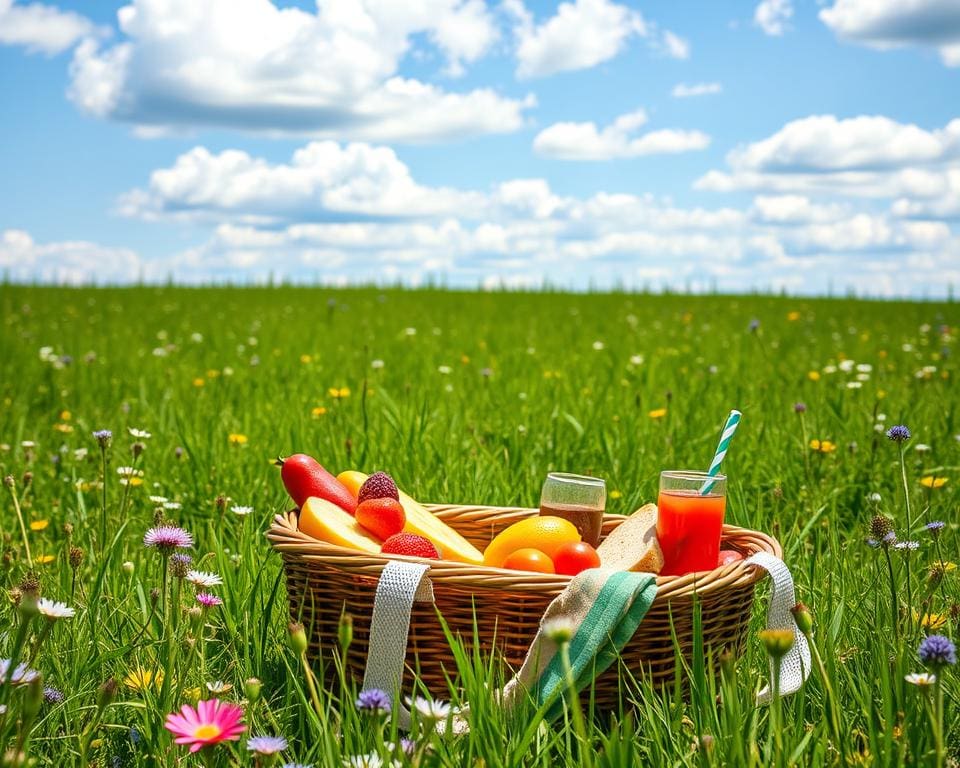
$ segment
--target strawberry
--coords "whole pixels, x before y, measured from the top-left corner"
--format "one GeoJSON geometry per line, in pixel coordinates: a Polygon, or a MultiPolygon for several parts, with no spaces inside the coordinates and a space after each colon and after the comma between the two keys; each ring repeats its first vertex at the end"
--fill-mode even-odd
{"type": "Polygon", "coordinates": [[[381,554],[393,554],[434,559],[440,559],[439,553],[431,541],[419,535],[407,533],[398,533],[388,538],[381,547],[381,554]]]}
{"type": "Polygon", "coordinates": [[[399,501],[392,498],[370,498],[360,503],[357,507],[355,513],[356,521],[368,531],[381,539],[386,539],[402,531],[406,521],[405,511],[399,501]]]}
{"type": "Polygon", "coordinates": [[[368,477],[360,487],[358,493],[358,503],[362,503],[368,499],[385,498],[391,498],[399,501],[399,493],[396,485],[392,478],[385,472],[378,471],[368,477]]]}

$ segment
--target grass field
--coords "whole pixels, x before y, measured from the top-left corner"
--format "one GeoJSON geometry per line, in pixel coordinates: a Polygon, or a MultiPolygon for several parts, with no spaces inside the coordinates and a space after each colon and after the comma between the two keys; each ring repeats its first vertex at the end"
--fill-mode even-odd
{"type": "Polygon", "coordinates": [[[39,701],[39,684],[0,685],[0,753],[7,764],[66,766],[269,765],[273,758],[246,749],[246,735],[281,734],[289,743],[277,763],[469,765],[938,765],[960,758],[960,692],[955,665],[921,662],[917,649],[925,633],[955,638],[960,616],[959,528],[958,305],[750,297],[483,293],[379,290],[134,288],[72,290],[5,286],[0,287],[0,465],[14,486],[4,490],[0,519],[4,540],[0,656],[24,662],[55,690],[39,701]],[[464,692],[475,712],[471,735],[449,740],[416,732],[413,756],[389,752],[391,725],[355,710],[352,691],[321,691],[318,716],[287,638],[287,610],[279,559],[262,535],[273,515],[289,505],[272,458],[302,450],[332,469],[387,469],[412,496],[424,501],[535,505],[545,472],[560,469],[606,477],[610,511],[626,513],[654,497],[661,468],[706,468],[729,409],[741,409],[744,419],[724,466],[730,480],[727,521],[778,535],[802,599],[815,615],[814,635],[826,668],[779,708],[754,707],[752,697],[768,676],[763,646],[757,637],[720,690],[698,689],[687,701],[638,686],[632,715],[590,718],[584,732],[567,716],[548,727],[528,728],[530,712],[500,715],[479,682],[464,692]],[[191,756],[163,727],[165,715],[199,696],[244,703],[248,733],[239,741],[191,756]],[[142,541],[159,514],[194,534],[193,567],[220,574],[222,603],[192,618],[193,588],[163,574],[165,560],[142,541]],[[41,595],[77,609],[72,619],[28,618],[38,581],[41,595]],[[867,545],[873,516],[888,517],[900,542],[918,541],[918,548],[867,545]],[[905,675],[936,670],[937,685],[912,685],[905,675]],[[262,680],[261,699],[245,703],[244,680],[262,680]],[[907,424],[913,438],[897,444],[884,431],[907,424]],[[104,456],[92,432],[105,429],[114,435],[104,456]],[[938,536],[924,524],[946,521],[938,536]]]}

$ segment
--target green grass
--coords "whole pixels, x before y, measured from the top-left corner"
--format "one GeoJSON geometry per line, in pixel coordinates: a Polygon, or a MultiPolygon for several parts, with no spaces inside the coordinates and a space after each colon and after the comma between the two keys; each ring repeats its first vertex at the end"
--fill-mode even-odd
{"type": "MultiPolygon", "coordinates": [[[[870,765],[937,764],[931,699],[903,675],[924,670],[916,651],[924,632],[912,615],[943,615],[941,633],[956,638],[960,570],[931,583],[927,570],[939,560],[958,561],[959,463],[957,305],[773,298],[489,293],[377,290],[147,288],[80,290],[1,286],[0,470],[16,482],[0,503],[5,598],[0,607],[0,658],[18,653],[66,696],[62,703],[33,706],[28,687],[0,689],[9,709],[0,722],[0,755],[22,745],[37,765],[200,765],[163,728],[164,717],[218,679],[234,687],[219,697],[241,702],[246,678],[261,678],[263,695],[245,714],[252,733],[281,733],[291,742],[282,759],[333,766],[397,740],[389,724],[359,717],[350,690],[322,690],[314,707],[300,662],[287,643],[287,605],[279,559],[262,535],[274,513],[290,506],[271,458],[299,451],[311,453],[330,469],[384,469],[420,501],[535,505],[545,472],[559,469],[603,476],[611,492],[607,510],[626,513],[655,497],[660,469],[706,467],[730,407],[745,415],[724,467],[730,478],[727,521],[775,533],[782,543],[801,598],[816,615],[815,634],[838,705],[839,739],[831,730],[822,681],[816,676],[779,710],[779,727],[770,729],[771,710],[752,703],[768,672],[759,639],[721,681],[696,675],[688,698],[629,681],[621,714],[593,713],[583,734],[568,716],[543,726],[530,708],[504,715],[488,698],[504,671],[457,646],[473,733],[453,741],[420,735],[413,762],[425,765],[870,765]],[[186,614],[192,588],[163,590],[162,559],[141,543],[156,514],[152,494],[181,504],[164,514],[194,533],[196,567],[223,575],[222,604],[197,621],[186,614]],[[42,595],[75,606],[78,614],[44,631],[41,618],[25,626],[15,600],[31,570],[13,503],[19,497],[25,524],[48,520],[46,529],[26,531],[42,595]],[[870,517],[889,515],[900,537],[921,542],[915,554],[890,551],[900,630],[895,629],[885,552],[865,545],[870,517]],[[98,708],[98,689],[109,677],[121,681],[136,668],[165,671],[164,683],[139,692],[123,684],[109,705],[98,708]],[[875,429],[903,423],[912,429],[904,462],[916,531],[908,537],[898,447],[875,429]],[[130,427],[151,432],[137,463],[144,484],[125,488],[115,470],[132,464],[130,427]],[[114,433],[105,479],[93,430],[114,433]],[[858,369],[828,371],[845,359],[873,367],[856,388],[858,369]],[[936,547],[922,525],[937,518],[948,523],[936,547]],[[811,451],[813,439],[833,442],[833,453],[811,451]],[[943,487],[926,489],[921,477],[947,477],[943,487]],[[84,556],[76,569],[68,562],[71,545],[84,556]],[[246,518],[229,511],[233,504],[255,508],[246,518]]],[[[946,754],[960,758],[960,691],[955,667],[942,670],[946,754]]],[[[253,765],[242,741],[211,753],[215,765],[253,765]]],[[[762,599],[754,623],[762,628],[762,599]]]]}

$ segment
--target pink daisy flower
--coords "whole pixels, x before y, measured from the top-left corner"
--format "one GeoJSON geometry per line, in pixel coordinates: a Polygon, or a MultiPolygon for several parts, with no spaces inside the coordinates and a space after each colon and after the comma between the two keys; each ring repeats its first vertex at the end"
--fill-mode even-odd
{"type": "Polygon", "coordinates": [[[164,726],[174,735],[176,744],[190,745],[190,752],[194,753],[206,747],[212,746],[224,741],[236,741],[246,729],[241,722],[243,711],[239,706],[215,699],[199,701],[196,709],[184,704],[179,713],[172,713],[167,716],[164,726]]]}
{"type": "Polygon", "coordinates": [[[161,525],[149,529],[144,536],[144,546],[156,548],[165,554],[171,553],[176,549],[184,549],[192,547],[194,543],[191,534],[178,526],[168,525],[161,525]]]}
{"type": "Polygon", "coordinates": [[[217,596],[207,592],[201,592],[196,595],[196,599],[199,604],[205,608],[207,608],[222,605],[222,599],[217,596]]]}

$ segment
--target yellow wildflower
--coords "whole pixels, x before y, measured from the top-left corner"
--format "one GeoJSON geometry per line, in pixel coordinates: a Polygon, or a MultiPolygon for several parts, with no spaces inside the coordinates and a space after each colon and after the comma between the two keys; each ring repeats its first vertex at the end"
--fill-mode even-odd
{"type": "Polygon", "coordinates": [[[213,369],[208,369],[206,372],[206,376],[208,379],[212,379],[216,378],[220,376],[220,371],[213,369]]]}
{"type": "Polygon", "coordinates": [[[949,572],[953,571],[957,569],[957,564],[949,561],[945,561],[940,564],[944,572],[949,572]]]}
{"type": "Polygon", "coordinates": [[[152,686],[159,690],[162,685],[164,679],[164,675],[163,671],[159,669],[155,671],[148,670],[141,668],[137,668],[126,675],[123,682],[128,687],[137,691],[145,691],[152,686]]]}
{"type": "Polygon", "coordinates": [[[34,562],[38,564],[48,564],[52,562],[56,559],[54,555],[46,554],[41,554],[34,558],[34,562]]]}
{"type": "Polygon", "coordinates": [[[800,312],[795,310],[788,313],[786,317],[788,321],[793,322],[799,320],[801,316],[800,312]]]}
{"type": "Polygon", "coordinates": [[[312,363],[312,356],[308,354],[302,354],[299,359],[302,364],[306,365],[312,363]]]}
{"type": "Polygon", "coordinates": [[[70,421],[72,418],[72,413],[68,410],[63,410],[59,417],[61,421],[70,421]]]}
{"type": "Polygon", "coordinates": [[[329,396],[335,399],[340,399],[345,398],[350,396],[351,392],[349,388],[345,387],[335,388],[337,387],[331,387],[328,391],[329,396]]]}
{"type": "Polygon", "coordinates": [[[194,378],[192,382],[193,386],[199,388],[205,386],[205,381],[202,377],[194,378]]]}
{"type": "Polygon", "coordinates": [[[667,415],[667,408],[659,408],[649,411],[648,414],[649,418],[656,420],[663,418],[667,415]]]}
{"type": "Polygon", "coordinates": [[[58,423],[53,425],[53,429],[57,431],[65,434],[69,434],[73,432],[74,428],[70,424],[64,423],[58,423]]]}
{"type": "Polygon", "coordinates": [[[925,476],[919,481],[924,487],[933,489],[943,487],[948,481],[947,477],[929,476],[925,476]]]}
{"type": "Polygon", "coordinates": [[[465,355],[465,354],[461,356],[461,363],[465,365],[469,363],[471,361],[470,360],[469,356],[465,355]]]}
{"type": "Polygon", "coordinates": [[[246,435],[239,433],[229,433],[228,440],[231,445],[243,445],[248,442],[248,438],[246,435]]]}
{"type": "Polygon", "coordinates": [[[814,439],[810,441],[810,447],[813,451],[823,453],[825,454],[834,452],[836,450],[836,446],[833,442],[826,440],[814,439]]]}
{"type": "Polygon", "coordinates": [[[614,499],[619,499],[623,496],[622,495],[621,491],[615,489],[610,492],[610,498],[616,500],[614,499]]]}
{"type": "Polygon", "coordinates": [[[807,375],[809,380],[815,382],[820,380],[821,376],[820,371],[810,370],[807,375]]]}
{"type": "Polygon", "coordinates": [[[327,409],[322,406],[317,406],[312,409],[311,413],[312,417],[316,419],[321,417],[327,413],[327,409]]]}
{"type": "Polygon", "coordinates": [[[29,527],[31,531],[42,531],[48,527],[49,521],[45,519],[40,519],[38,520],[34,520],[29,523],[29,527]]]}
{"type": "Polygon", "coordinates": [[[922,629],[929,630],[938,630],[944,627],[947,622],[947,618],[946,614],[940,613],[926,613],[921,616],[918,611],[914,611],[914,619],[918,621],[922,629]]]}

